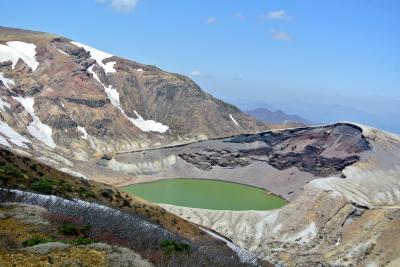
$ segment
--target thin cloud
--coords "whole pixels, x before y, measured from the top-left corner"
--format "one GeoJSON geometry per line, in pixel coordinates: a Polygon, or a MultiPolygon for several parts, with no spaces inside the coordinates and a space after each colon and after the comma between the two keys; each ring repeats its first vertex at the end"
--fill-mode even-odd
{"type": "Polygon", "coordinates": [[[95,0],[99,3],[106,4],[108,5],[115,10],[119,12],[128,12],[132,11],[136,7],[139,2],[139,0],[95,0]]]}
{"type": "Polygon", "coordinates": [[[212,25],[210,24],[215,24],[217,21],[218,20],[214,17],[208,17],[206,21],[207,24],[212,25]]]}
{"type": "Polygon", "coordinates": [[[273,31],[272,34],[272,38],[279,41],[285,41],[287,42],[292,41],[292,37],[286,32],[282,31],[273,31]]]}
{"type": "Polygon", "coordinates": [[[265,19],[272,20],[290,20],[290,17],[285,10],[276,10],[274,11],[270,11],[265,15],[264,16],[265,19]]]}
{"type": "Polygon", "coordinates": [[[234,15],[233,13],[233,17],[239,20],[245,20],[246,18],[243,14],[239,13],[235,13],[234,15]]]}
{"type": "Polygon", "coordinates": [[[215,78],[215,76],[211,74],[205,74],[198,70],[193,70],[190,74],[190,76],[194,77],[200,79],[198,78],[205,79],[210,79],[215,78]]]}
{"type": "Polygon", "coordinates": [[[202,73],[198,70],[194,70],[190,73],[191,75],[192,76],[202,76],[202,73]]]}

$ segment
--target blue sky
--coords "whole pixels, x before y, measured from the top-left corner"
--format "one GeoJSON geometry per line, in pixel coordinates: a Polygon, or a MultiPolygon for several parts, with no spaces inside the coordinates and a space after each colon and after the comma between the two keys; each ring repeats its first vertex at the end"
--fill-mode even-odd
{"type": "Polygon", "coordinates": [[[153,64],[168,71],[184,74],[194,79],[205,90],[244,109],[259,106],[267,106],[304,116],[311,120],[322,122],[337,120],[355,120],[400,133],[400,0],[341,0],[323,1],[301,0],[143,0],[91,0],[49,1],[12,0],[0,2],[0,10],[8,10],[0,16],[0,25],[56,33],[114,54],[148,64],[153,64]]]}

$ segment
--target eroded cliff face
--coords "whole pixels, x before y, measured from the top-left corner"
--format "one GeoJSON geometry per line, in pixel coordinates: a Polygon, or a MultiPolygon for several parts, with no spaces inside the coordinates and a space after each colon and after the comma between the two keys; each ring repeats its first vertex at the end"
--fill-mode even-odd
{"type": "MultiPolygon", "coordinates": [[[[342,177],[332,174],[327,177],[313,180],[303,187],[302,192],[290,203],[281,209],[273,211],[245,211],[239,212],[195,209],[163,205],[166,209],[189,220],[209,227],[232,239],[235,243],[254,252],[262,258],[284,266],[397,266],[400,261],[400,193],[400,137],[364,126],[360,126],[370,149],[358,162],[344,168],[342,177]]],[[[356,147],[365,147],[362,143],[357,143],[356,147]]]]}
{"type": "Polygon", "coordinates": [[[226,136],[266,129],[266,125],[256,121],[233,106],[223,102],[202,91],[193,81],[184,76],[163,71],[154,66],[145,65],[109,54],[59,36],[43,33],[6,28],[0,28],[0,97],[1,121],[4,127],[9,127],[24,138],[19,146],[11,141],[5,130],[0,133],[3,143],[18,148],[38,146],[57,154],[70,155],[72,159],[87,160],[95,153],[126,151],[203,139],[226,136]]]}

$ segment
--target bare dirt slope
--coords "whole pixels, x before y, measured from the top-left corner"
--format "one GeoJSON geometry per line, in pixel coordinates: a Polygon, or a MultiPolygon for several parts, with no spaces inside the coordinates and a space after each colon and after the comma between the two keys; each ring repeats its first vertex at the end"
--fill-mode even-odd
{"type": "Polygon", "coordinates": [[[163,205],[167,210],[195,222],[209,227],[225,235],[244,248],[250,249],[262,258],[287,266],[397,266],[400,260],[400,246],[399,242],[400,228],[400,137],[371,128],[360,126],[363,134],[370,145],[371,151],[358,162],[345,168],[342,172],[345,178],[335,175],[330,175],[326,178],[315,179],[305,186],[302,193],[290,203],[281,209],[267,212],[244,211],[240,212],[193,209],[163,205]]]}

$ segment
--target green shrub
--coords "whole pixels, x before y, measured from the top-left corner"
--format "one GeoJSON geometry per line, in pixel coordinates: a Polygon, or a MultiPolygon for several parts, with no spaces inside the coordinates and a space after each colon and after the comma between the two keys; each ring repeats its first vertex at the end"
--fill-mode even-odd
{"type": "Polygon", "coordinates": [[[53,187],[55,183],[53,180],[47,179],[39,179],[39,180],[33,183],[32,182],[31,189],[35,191],[44,194],[51,194],[53,191],[53,187]]]}
{"type": "Polygon", "coordinates": [[[86,197],[87,198],[94,198],[95,196],[95,194],[93,192],[85,190],[81,190],[80,192],[82,196],[86,197]]]}
{"type": "Polygon", "coordinates": [[[79,234],[79,230],[77,226],[73,224],[69,223],[66,223],[61,227],[60,232],[64,235],[77,235],[79,234]]]}
{"type": "Polygon", "coordinates": [[[161,246],[164,250],[165,254],[170,255],[174,254],[175,253],[179,253],[188,252],[190,248],[190,247],[188,244],[184,243],[180,243],[170,240],[165,240],[161,242],[161,246]]]}
{"type": "Polygon", "coordinates": [[[11,178],[22,178],[24,177],[24,173],[19,169],[12,166],[5,165],[1,165],[3,166],[0,166],[0,180],[7,180],[11,178]]]}
{"type": "Polygon", "coordinates": [[[22,245],[26,247],[34,246],[39,244],[48,243],[46,242],[50,242],[52,241],[41,237],[34,237],[32,238],[31,238],[27,240],[23,241],[22,245]]]}
{"type": "Polygon", "coordinates": [[[72,191],[72,186],[64,181],[65,180],[59,180],[58,183],[58,189],[63,192],[72,192],[73,190],[72,191]]]}
{"type": "Polygon", "coordinates": [[[87,236],[90,231],[92,228],[93,227],[89,224],[87,224],[80,229],[80,230],[83,235],[87,236]]]}
{"type": "Polygon", "coordinates": [[[69,184],[64,184],[61,189],[63,191],[68,192],[72,192],[73,190],[72,186],[69,184]]]}
{"type": "Polygon", "coordinates": [[[74,245],[87,245],[93,243],[94,243],[94,241],[88,238],[82,237],[78,237],[78,238],[71,240],[70,243],[74,245]]]}

